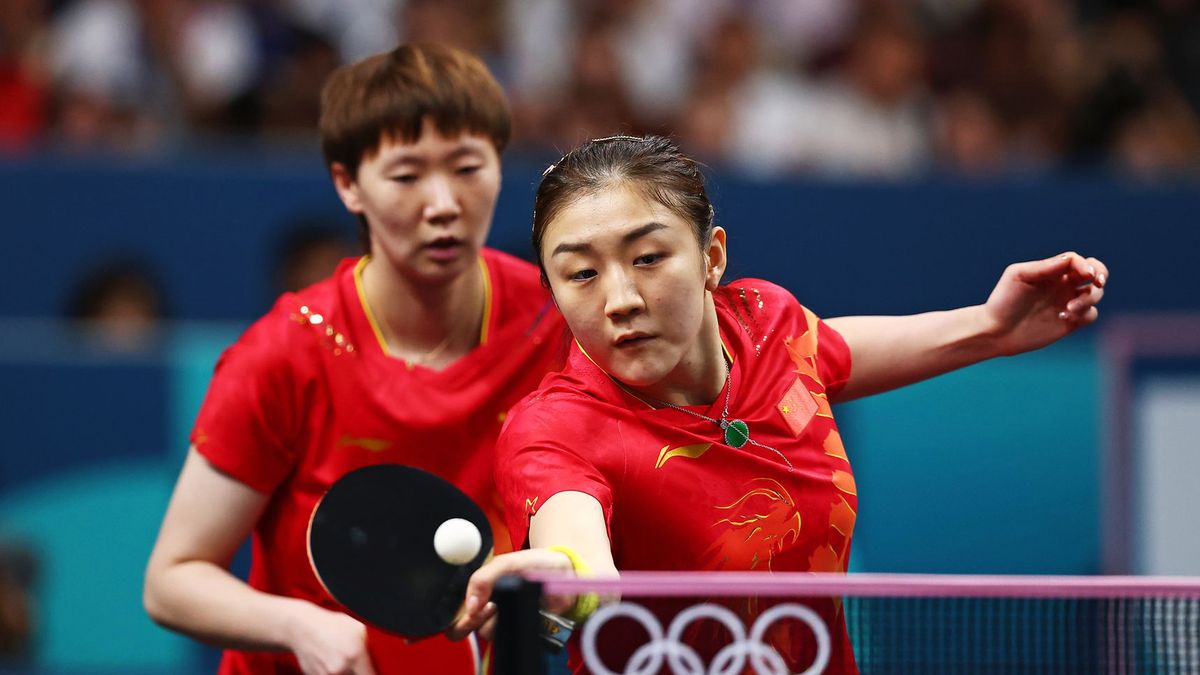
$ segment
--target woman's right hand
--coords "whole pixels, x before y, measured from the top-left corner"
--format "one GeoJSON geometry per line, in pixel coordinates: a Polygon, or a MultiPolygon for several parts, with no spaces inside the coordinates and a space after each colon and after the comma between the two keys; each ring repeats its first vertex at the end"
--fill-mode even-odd
{"type": "MultiPolygon", "coordinates": [[[[453,640],[461,639],[476,630],[486,639],[490,639],[494,630],[496,606],[490,599],[496,581],[502,576],[531,571],[573,572],[572,560],[560,552],[541,548],[518,551],[497,556],[474,573],[468,583],[465,605],[463,611],[446,632],[447,637],[453,640]]],[[[563,612],[571,606],[573,599],[551,597],[546,599],[545,609],[552,612],[563,612]]]]}
{"type": "MultiPolygon", "coordinates": [[[[616,577],[617,572],[612,556],[603,509],[595,497],[582,492],[564,491],[551,496],[531,519],[529,538],[532,548],[497,556],[474,573],[469,580],[463,612],[445,634],[452,640],[462,639],[474,630],[489,640],[495,627],[496,605],[490,601],[495,582],[502,576],[530,571],[544,571],[575,574],[576,570],[570,557],[560,551],[547,548],[552,545],[568,547],[585,562],[592,575],[600,577],[616,577]]],[[[577,600],[573,597],[549,596],[543,599],[543,610],[560,614],[572,608],[577,600]]]]}
{"type": "Polygon", "coordinates": [[[325,609],[305,601],[297,601],[298,606],[289,624],[287,643],[297,658],[303,672],[307,675],[375,675],[366,642],[367,632],[364,624],[348,615],[325,609]]]}

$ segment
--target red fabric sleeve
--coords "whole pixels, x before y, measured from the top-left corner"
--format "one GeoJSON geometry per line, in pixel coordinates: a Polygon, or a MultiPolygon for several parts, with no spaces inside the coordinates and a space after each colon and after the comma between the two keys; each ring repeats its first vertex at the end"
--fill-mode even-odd
{"type": "Polygon", "coordinates": [[[287,328],[285,319],[270,313],[253,326],[233,345],[221,355],[191,435],[191,444],[216,468],[260,492],[271,493],[291,470],[294,463],[300,389],[292,362],[294,356],[282,334],[287,328]]]}
{"type": "Polygon", "coordinates": [[[817,368],[829,396],[833,396],[842,390],[850,377],[852,364],[852,356],[848,345],[841,334],[822,320],[819,322],[817,362],[817,368]]]}
{"type": "Polygon", "coordinates": [[[735,283],[760,289],[768,307],[785,307],[783,314],[765,318],[766,321],[782,321],[786,324],[794,325],[799,329],[787,331],[794,335],[801,335],[811,328],[810,323],[815,319],[817,323],[817,333],[815,366],[826,393],[831,396],[843,389],[851,374],[852,358],[849,346],[837,331],[826,323],[808,307],[801,304],[790,291],[770,282],[748,278],[735,283]]]}
{"type": "Polygon", "coordinates": [[[501,432],[497,445],[496,475],[498,488],[501,494],[514,550],[526,548],[530,519],[549,498],[563,491],[577,491],[593,496],[602,506],[606,529],[610,529],[613,504],[612,489],[609,479],[588,457],[590,444],[588,439],[604,438],[589,431],[585,406],[544,399],[531,399],[515,407],[501,432]]]}

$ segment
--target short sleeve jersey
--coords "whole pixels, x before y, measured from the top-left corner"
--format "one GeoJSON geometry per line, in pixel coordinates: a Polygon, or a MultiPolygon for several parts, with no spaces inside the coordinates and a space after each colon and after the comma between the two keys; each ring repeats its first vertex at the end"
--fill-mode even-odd
{"type": "MultiPolygon", "coordinates": [[[[332,483],[351,470],[376,463],[399,463],[424,469],[454,483],[483,507],[493,525],[498,553],[507,550],[508,536],[493,479],[494,443],[509,408],[532,389],[547,372],[560,366],[567,350],[567,330],[531,264],[486,248],[480,258],[486,285],[484,318],[478,347],[442,371],[411,365],[387,354],[383,338],[361,294],[361,271],[367,259],[345,260],[332,277],[297,293],[284,295],[221,356],[191,436],[192,444],[214,467],[271,498],[254,531],[249,585],[269,593],[303,598],[332,609],[338,608],[311,570],[307,557],[306,530],[313,508],[332,483]]],[[[298,672],[292,655],[227,651],[220,672],[298,672]]],[[[387,645],[402,646],[402,641],[372,632],[367,643],[377,664],[390,662],[387,645]]],[[[465,640],[456,648],[471,649],[465,640]]]]}
{"type": "MultiPolygon", "coordinates": [[[[547,376],[536,392],[514,407],[498,442],[497,477],[515,546],[525,545],[530,517],[556,492],[577,491],[592,495],[602,506],[618,570],[736,570],[845,572],[857,507],[856,486],[827,397],[842,387],[850,375],[850,351],[842,337],[782,288],[761,280],[740,280],[718,290],[714,295],[721,339],[731,360],[729,419],[744,419],[756,444],[730,447],[717,423],[672,408],[650,406],[615,383],[575,345],[565,371],[547,376]]],[[[819,612],[838,626],[844,642],[829,672],[854,671],[838,608],[828,600],[819,612]]],[[[714,420],[721,418],[726,397],[723,390],[712,406],[694,406],[689,409],[714,420]]]]}

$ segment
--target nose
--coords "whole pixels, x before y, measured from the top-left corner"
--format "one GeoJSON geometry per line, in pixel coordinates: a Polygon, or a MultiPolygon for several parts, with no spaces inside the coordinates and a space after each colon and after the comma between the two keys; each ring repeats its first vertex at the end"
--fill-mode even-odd
{"type": "Polygon", "coordinates": [[[636,315],[645,309],[645,301],[634,279],[623,270],[615,270],[607,274],[606,300],[605,313],[611,319],[616,320],[636,315]]]}
{"type": "Polygon", "coordinates": [[[452,184],[448,177],[436,176],[429,177],[427,199],[424,211],[425,219],[429,222],[437,224],[447,224],[456,219],[461,214],[461,207],[452,184]]]}

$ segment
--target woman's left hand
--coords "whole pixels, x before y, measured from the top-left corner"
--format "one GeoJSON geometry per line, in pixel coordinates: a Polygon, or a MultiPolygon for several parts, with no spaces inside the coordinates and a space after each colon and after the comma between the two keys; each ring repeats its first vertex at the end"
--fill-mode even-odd
{"type": "Polygon", "coordinates": [[[997,341],[997,355],[1012,355],[1040,348],[1056,341],[1080,327],[1094,322],[1098,315],[1098,306],[1108,282],[1108,268],[1096,258],[1085,258],[1073,251],[1049,259],[1014,264],[1007,267],[983,308],[997,341]]]}

